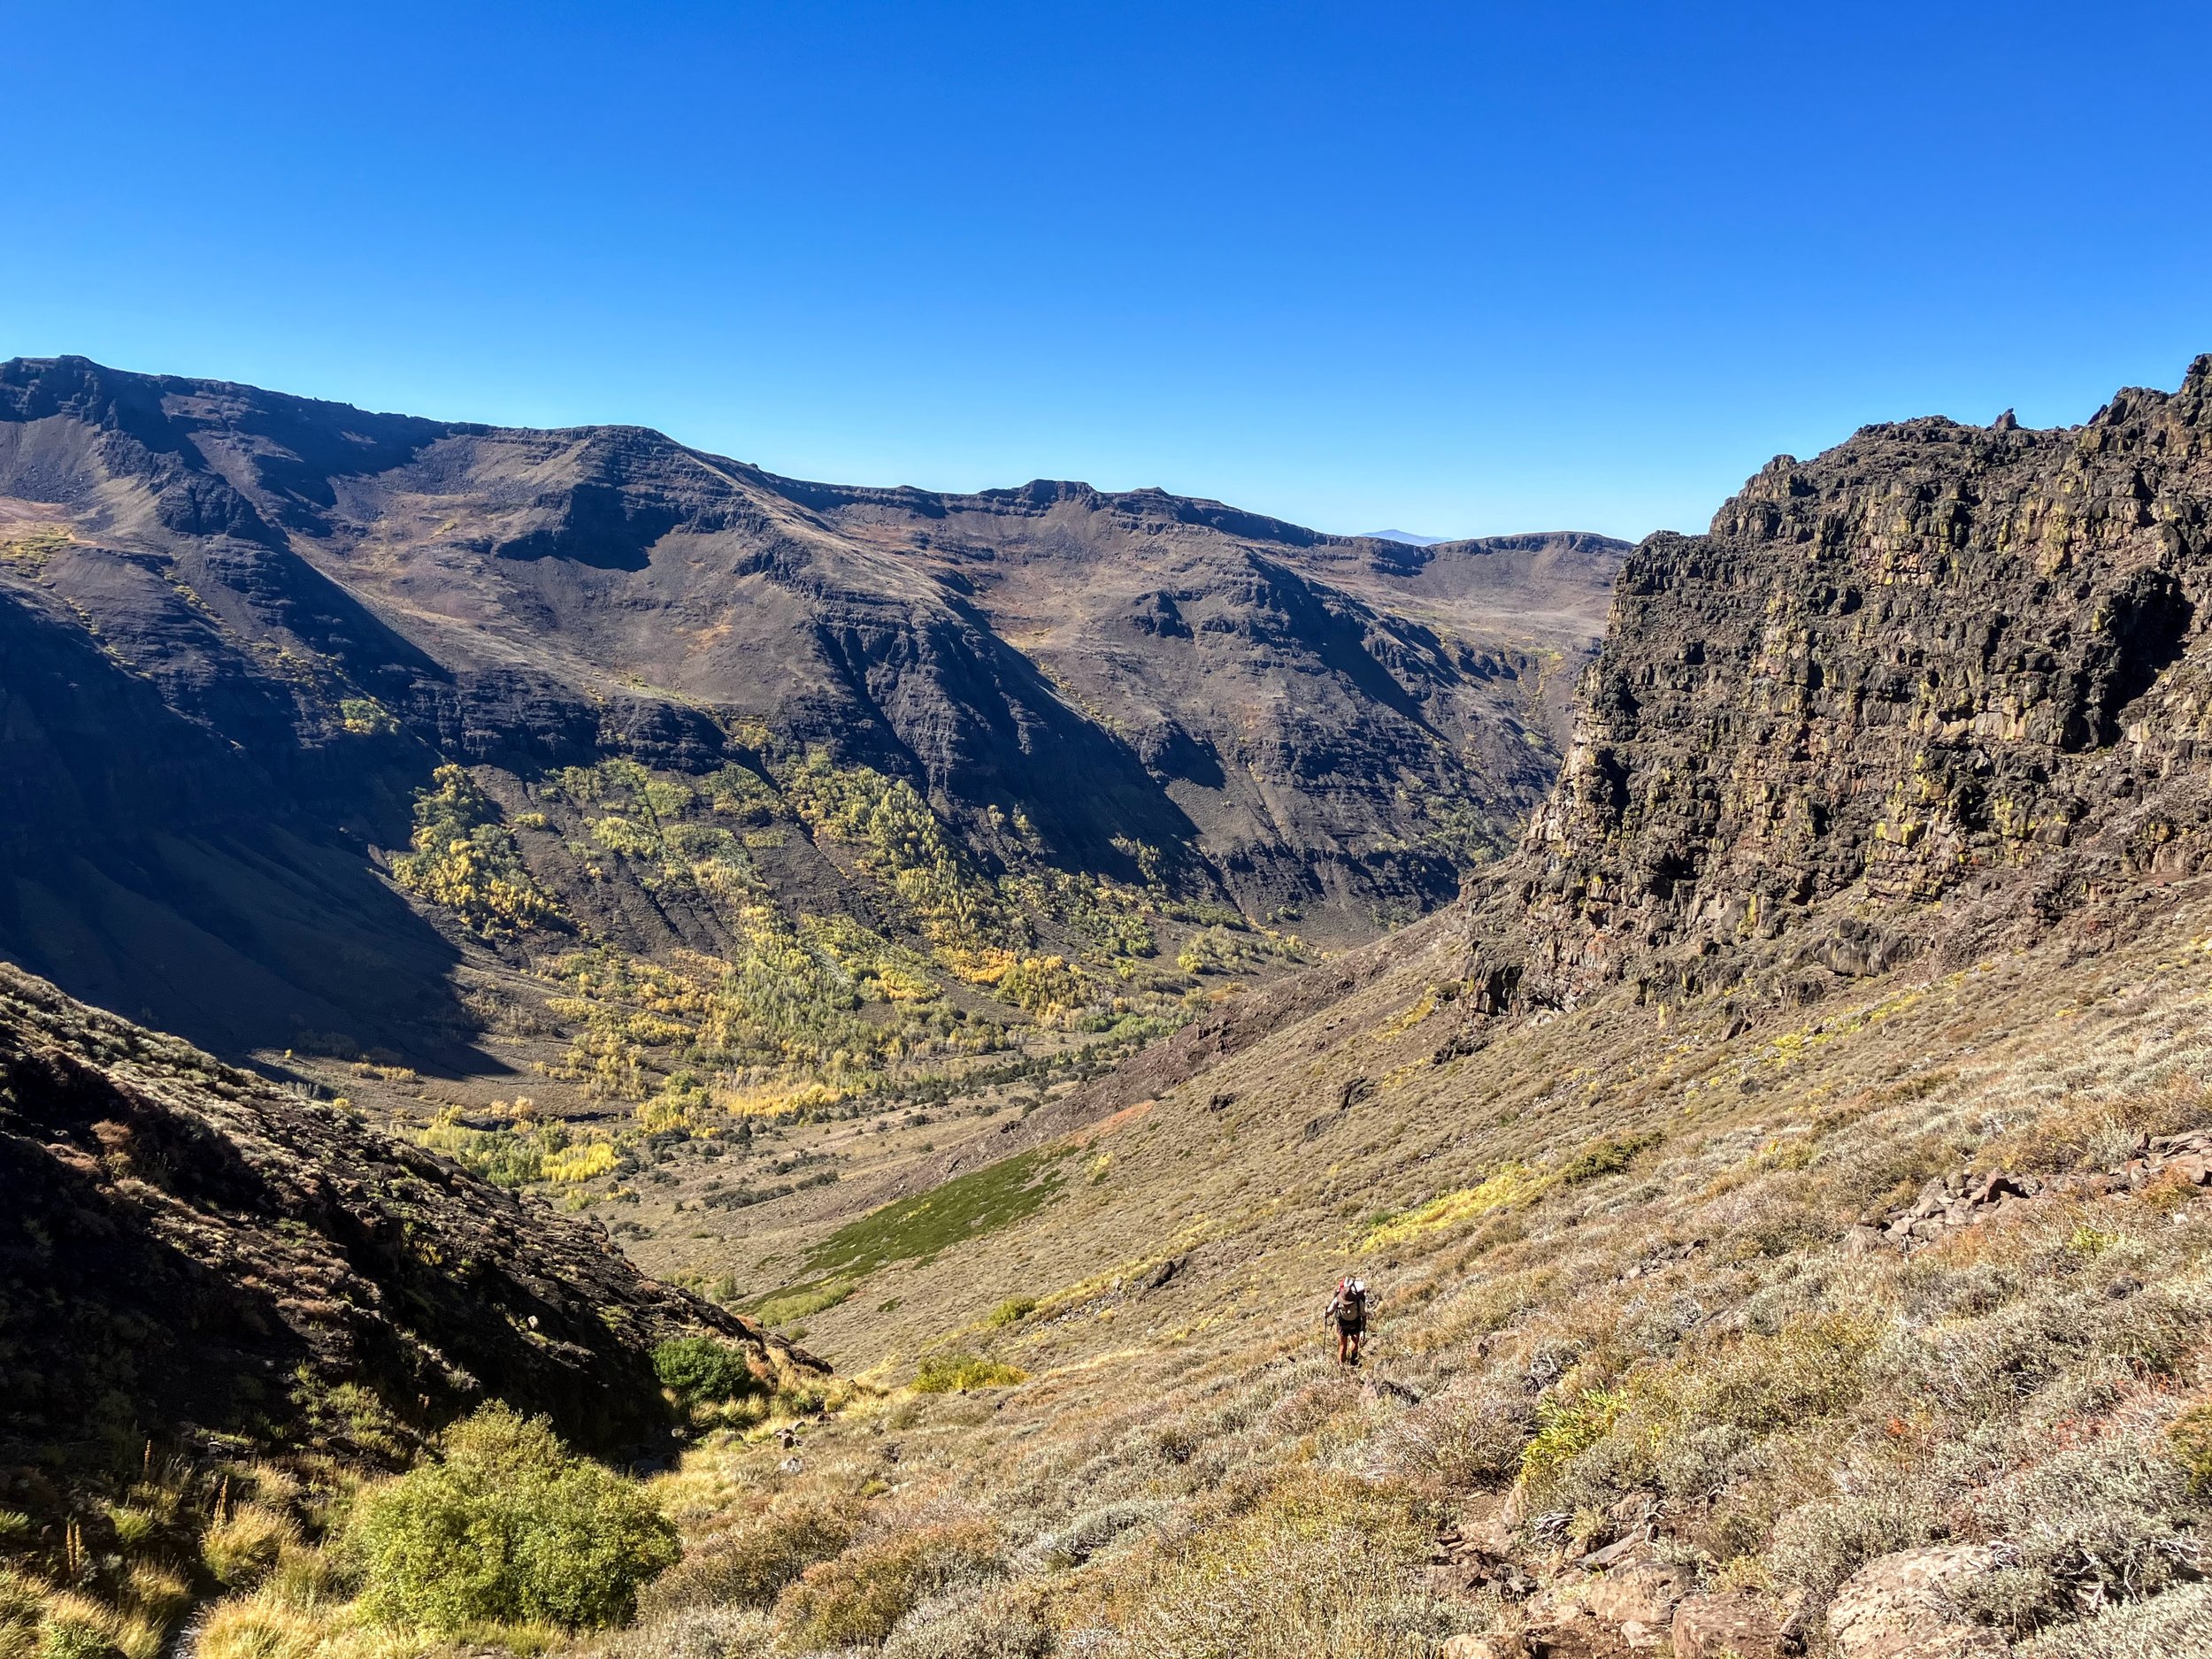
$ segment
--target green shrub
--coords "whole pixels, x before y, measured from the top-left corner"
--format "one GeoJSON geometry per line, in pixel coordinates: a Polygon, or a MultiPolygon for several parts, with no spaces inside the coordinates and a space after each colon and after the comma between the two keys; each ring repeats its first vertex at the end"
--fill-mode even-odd
{"type": "Polygon", "coordinates": [[[639,1587],[674,1562],[680,1553],[674,1530],[642,1488],[596,1463],[571,1455],[543,1419],[524,1419],[503,1405],[487,1407],[445,1432],[435,1456],[407,1475],[363,1494],[347,1538],[363,1569],[367,1609],[384,1622],[452,1634],[481,1624],[542,1621],[572,1629],[604,1626],[629,1617],[639,1587]]]}
{"type": "Polygon", "coordinates": [[[964,1519],[889,1532],[842,1555],[811,1565],[778,1600],[777,1618],[786,1646],[798,1649],[834,1648],[881,1643],[916,1605],[964,1580],[981,1578],[995,1565],[999,1544],[989,1525],[964,1519]]]}
{"type": "Polygon", "coordinates": [[[913,1386],[918,1393],[964,1392],[974,1388],[1018,1385],[1027,1380],[1027,1374],[1016,1367],[967,1353],[931,1356],[921,1363],[913,1386]]]}
{"type": "Polygon", "coordinates": [[[1537,1431],[1521,1453],[1521,1471],[1532,1486],[1540,1486],[1546,1476],[1600,1441],[1610,1432],[1626,1401],[1618,1391],[1594,1389],[1567,1401],[1549,1395],[1537,1402],[1537,1431]]]}
{"type": "Polygon", "coordinates": [[[997,1305],[987,1317],[987,1323],[994,1328],[1002,1328],[1017,1324],[1034,1310],[1039,1304],[1035,1296],[1018,1296],[1005,1301],[997,1305]]]}
{"type": "Polygon", "coordinates": [[[753,1397],[765,1392],[767,1386],[752,1371],[745,1351],[708,1336],[702,1335],[664,1341],[654,1350],[653,1360],[657,1377],[686,1405],[719,1403],[753,1397]]]}
{"type": "Polygon", "coordinates": [[[51,1619],[40,1627],[36,1649],[37,1659],[109,1659],[118,1651],[108,1635],[91,1622],[71,1617],[51,1619]]]}

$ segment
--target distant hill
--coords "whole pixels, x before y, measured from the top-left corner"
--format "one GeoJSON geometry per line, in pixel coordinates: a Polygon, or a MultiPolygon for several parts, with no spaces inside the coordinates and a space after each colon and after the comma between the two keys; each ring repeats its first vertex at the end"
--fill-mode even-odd
{"type": "Polygon", "coordinates": [[[1438,545],[1452,538],[1427,537],[1395,529],[1361,533],[1362,539],[1383,540],[1417,547],[1430,547],[1438,545]]]}

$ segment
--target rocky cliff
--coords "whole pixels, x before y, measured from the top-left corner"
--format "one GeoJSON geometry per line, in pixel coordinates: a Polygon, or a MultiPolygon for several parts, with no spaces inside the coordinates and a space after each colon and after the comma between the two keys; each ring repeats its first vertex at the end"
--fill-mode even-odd
{"type": "Polygon", "coordinates": [[[1564,772],[1519,851],[1483,886],[1470,918],[1491,997],[1557,1005],[1625,978],[1661,1002],[1745,984],[1760,995],[1801,997],[1924,953],[1957,961],[2064,924],[2093,936],[2203,863],[2208,822],[2204,751],[2212,588],[2212,358],[2199,358],[2177,392],[2124,391],[2082,427],[2031,432],[2007,417],[1986,429],[1931,418],[1870,427],[1809,463],[1779,457],[1721,509],[1705,536],[1655,535],[1624,566],[1604,646],[1588,671],[1564,772]]]}

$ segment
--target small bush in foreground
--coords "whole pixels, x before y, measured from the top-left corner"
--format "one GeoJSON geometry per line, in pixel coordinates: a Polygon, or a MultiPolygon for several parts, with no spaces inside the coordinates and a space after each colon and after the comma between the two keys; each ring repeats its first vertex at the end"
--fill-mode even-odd
{"type": "Polygon", "coordinates": [[[1030,1601],[998,1590],[978,1601],[943,1609],[934,1606],[920,1608],[895,1631],[881,1650],[882,1659],[1048,1659],[1056,1646],[1053,1631],[1030,1601]]]}
{"type": "Polygon", "coordinates": [[[1277,1488],[1250,1510],[1144,1560],[1132,1562],[1116,1577],[1107,1616],[1127,1651],[1152,1659],[1300,1659],[1325,1653],[1344,1659],[1408,1659],[1433,1655],[1457,1626],[1454,1609],[1418,1585],[1414,1567],[1426,1556],[1432,1535],[1408,1509],[1379,1490],[1339,1478],[1308,1475],[1277,1488]]]}
{"type": "Polygon", "coordinates": [[[446,1431],[434,1460],[364,1495],[348,1537],[364,1571],[367,1609],[380,1620],[454,1634],[479,1624],[547,1622],[572,1629],[605,1626],[630,1617],[639,1587],[674,1562],[680,1552],[674,1530],[641,1487],[595,1463],[571,1455],[543,1419],[524,1419],[503,1406],[491,1406],[446,1431]]]}
{"type": "Polygon", "coordinates": [[[882,1642],[905,1616],[924,1601],[964,1581],[986,1578],[996,1565],[999,1544],[994,1529],[981,1521],[963,1519],[891,1532],[813,1566],[783,1593],[777,1605],[777,1621],[787,1646],[801,1649],[833,1648],[882,1642]]]}
{"type": "Polygon", "coordinates": [[[695,1608],[719,1605],[765,1609],[810,1566],[841,1551],[856,1535],[862,1517],[858,1504],[835,1500],[787,1501],[741,1525],[712,1536],[652,1584],[640,1601],[642,1614],[656,1618],[695,1608]]]}

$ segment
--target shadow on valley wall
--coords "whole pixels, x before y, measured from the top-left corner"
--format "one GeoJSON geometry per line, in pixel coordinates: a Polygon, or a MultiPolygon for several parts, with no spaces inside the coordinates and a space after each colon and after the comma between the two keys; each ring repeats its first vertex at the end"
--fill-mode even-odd
{"type": "Polygon", "coordinates": [[[153,684],[115,662],[81,631],[35,603],[0,602],[0,780],[9,807],[0,824],[0,953],[83,999],[236,1057],[256,1048],[381,1047],[434,1070],[495,1064],[468,1046],[469,1024],[447,980],[459,952],[374,872],[367,845],[405,841],[405,790],[385,776],[397,755],[361,769],[335,821],[301,804],[294,780],[277,777],[251,752],[169,707],[153,684]]]}

